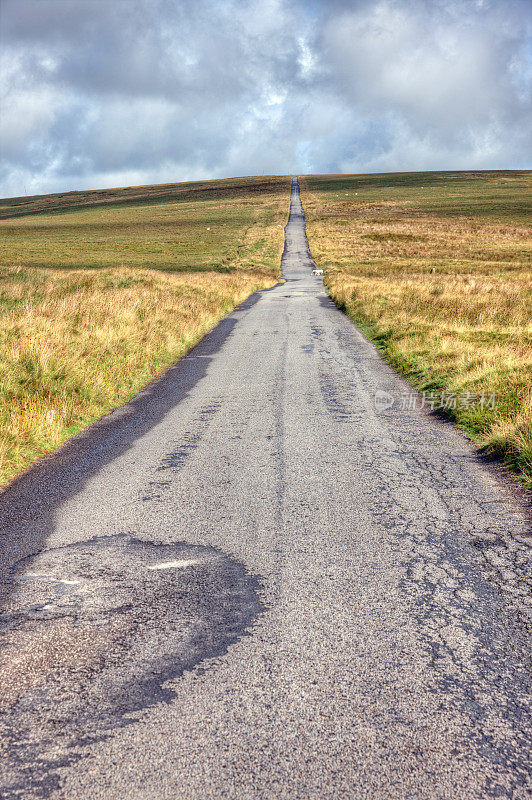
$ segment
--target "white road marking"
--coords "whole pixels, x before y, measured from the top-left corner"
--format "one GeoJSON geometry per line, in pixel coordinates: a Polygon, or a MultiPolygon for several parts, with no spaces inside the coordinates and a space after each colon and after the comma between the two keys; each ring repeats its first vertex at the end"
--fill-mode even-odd
{"type": "Polygon", "coordinates": [[[180,560],[165,562],[153,565],[149,565],[147,569],[154,570],[158,570],[176,568],[182,568],[194,565],[201,563],[199,559],[189,559],[187,560],[180,560]]]}
{"type": "Polygon", "coordinates": [[[77,585],[81,583],[81,581],[77,580],[59,579],[49,574],[35,573],[29,572],[21,577],[28,578],[28,577],[35,578],[43,578],[48,579],[52,581],[62,583],[68,585],[77,585]]]}

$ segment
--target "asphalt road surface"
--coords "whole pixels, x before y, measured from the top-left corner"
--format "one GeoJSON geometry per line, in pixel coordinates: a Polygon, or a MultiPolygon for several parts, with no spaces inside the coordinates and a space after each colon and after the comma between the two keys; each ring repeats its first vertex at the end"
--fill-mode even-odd
{"type": "Polygon", "coordinates": [[[284,282],[247,300],[183,359],[126,406],[103,419],[10,487],[0,498],[2,612],[0,616],[1,797],[125,800],[237,798],[241,800],[362,798],[526,798],[530,791],[530,636],[528,511],[524,496],[491,465],[482,461],[458,431],[426,410],[408,409],[409,388],[380,358],[376,350],[326,296],[321,278],[313,276],[298,188],[294,180],[283,264],[284,282]]]}

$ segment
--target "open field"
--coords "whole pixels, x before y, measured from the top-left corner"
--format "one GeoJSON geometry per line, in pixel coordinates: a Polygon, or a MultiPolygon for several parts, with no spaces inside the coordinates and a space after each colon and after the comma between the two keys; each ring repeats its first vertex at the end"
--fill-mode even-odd
{"type": "Polygon", "coordinates": [[[425,173],[305,177],[301,182],[310,248],[317,263],[326,269],[326,282],[330,295],[377,344],[386,359],[419,389],[437,399],[444,392],[445,411],[476,443],[497,454],[528,483],[532,478],[532,294],[530,209],[532,196],[531,172],[425,173]]]}
{"type": "Polygon", "coordinates": [[[289,200],[289,178],[257,178],[133,188],[0,200],[0,486],[9,480],[43,454],[56,448],[77,430],[128,399],[159,372],[179,358],[228,311],[254,291],[274,285],[278,279],[289,200]]]}

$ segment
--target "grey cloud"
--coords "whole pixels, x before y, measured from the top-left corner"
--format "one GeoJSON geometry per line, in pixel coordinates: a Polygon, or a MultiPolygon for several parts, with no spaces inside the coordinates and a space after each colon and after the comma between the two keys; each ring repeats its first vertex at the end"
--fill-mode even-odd
{"type": "MultiPolygon", "coordinates": [[[[364,148],[366,169],[380,169],[525,166],[529,163],[532,123],[530,96],[530,64],[525,51],[530,45],[529,11],[523,2],[421,2],[414,0],[408,3],[381,0],[359,5],[337,3],[337,13],[326,18],[317,44],[324,66],[337,94],[375,129],[377,143],[392,127],[393,135],[386,151],[377,157],[364,148]]],[[[350,158],[346,169],[358,161],[350,158]]]]}
{"type": "Polygon", "coordinates": [[[531,117],[530,98],[530,23],[527,5],[519,0],[434,0],[379,0],[308,2],[301,0],[28,0],[1,0],[1,80],[2,98],[0,191],[5,195],[66,189],[268,172],[368,171],[393,169],[529,167],[531,117]]]}

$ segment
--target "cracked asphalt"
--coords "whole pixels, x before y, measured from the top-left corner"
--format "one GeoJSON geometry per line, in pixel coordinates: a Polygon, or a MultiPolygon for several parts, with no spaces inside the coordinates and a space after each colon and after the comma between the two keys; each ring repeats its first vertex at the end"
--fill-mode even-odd
{"type": "Polygon", "coordinates": [[[284,283],[252,297],[220,323],[194,350],[124,407],[107,416],[22,477],[0,496],[0,669],[1,797],[152,800],[387,798],[529,798],[531,789],[530,644],[530,508],[526,495],[475,450],[453,425],[422,411],[375,407],[377,391],[398,399],[409,387],[383,362],[375,348],[329,300],[320,277],[313,277],[298,186],[294,179],[283,263],[284,283]]]}

